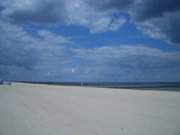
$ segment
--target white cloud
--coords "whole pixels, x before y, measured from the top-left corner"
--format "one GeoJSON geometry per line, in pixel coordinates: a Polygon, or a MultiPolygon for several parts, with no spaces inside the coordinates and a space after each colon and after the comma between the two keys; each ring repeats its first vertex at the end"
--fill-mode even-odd
{"type": "Polygon", "coordinates": [[[66,45],[71,44],[73,43],[70,38],[59,35],[56,34],[47,30],[40,30],[39,29],[38,34],[40,37],[40,42],[39,40],[38,45],[43,45],[45,47],[59,45],[66,45]]]}
{"type": "Polygon", "coordinates": [[[98,19],[95,23],[92,23],[92,26],[90,30],[91,33],[104,32],[108,30],[111,31],[115,31],[119,29],[121,27],[126,23],[126,19],[124,18],[120,18],[116,20],[116,19],[114,20],[113,18],[109,17],[104,17],[106,18],[102,18],[98,19]]]}

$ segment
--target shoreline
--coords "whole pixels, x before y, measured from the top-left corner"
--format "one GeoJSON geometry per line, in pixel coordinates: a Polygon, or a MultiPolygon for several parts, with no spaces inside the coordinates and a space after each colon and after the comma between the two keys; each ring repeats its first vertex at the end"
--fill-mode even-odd
{"type": "MultiPolygon", "coordinates": [[[[112,86],[108,85],[110,86],[102,85],[85,85],[87,84],[81,85],[74,84],[64,83],[66,84],[60,83],[41,83],[27,82],[29,83],[25,82],[12,82],[11,86],[12,85],[18,84],[21,85],[38,85],[53,86],[58,87],[56,86],[72,87],[79,87],[96,88],[100,88],[113,89],[122,90],[120,89],[131,90],[136,90],[149,91],[147,90],[154,91],[167,91],[174,92],[172,91],[179,92],[180,92],[180,85],[168,86],[170,85],[150,86],[144,86],[142,83],[142,86],[139,82],[138,84],[139,84],[138,86],[136,85],[122,86],[124,85],[120,86],[112,86]]],[[[1,84],[0,87],[2,86],[1,84]]]]}

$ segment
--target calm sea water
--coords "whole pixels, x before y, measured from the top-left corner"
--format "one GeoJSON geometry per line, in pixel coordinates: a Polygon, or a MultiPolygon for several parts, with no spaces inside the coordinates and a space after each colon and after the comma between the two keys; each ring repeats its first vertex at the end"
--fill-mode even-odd
{"type": "Polygon", "coordinates": [[[149,89],[154,90],[165,90],[176,91],[180,91],[180,82],[152,82],[154,83],[150,82],[133,82],[129,83],[125,82],[25,82],[28,83],[35,83],[40,84],[57,85],[74,86],[82,86],[97,87],[114,88],[125,88],[130,89],[147,90],[149,89]]]}

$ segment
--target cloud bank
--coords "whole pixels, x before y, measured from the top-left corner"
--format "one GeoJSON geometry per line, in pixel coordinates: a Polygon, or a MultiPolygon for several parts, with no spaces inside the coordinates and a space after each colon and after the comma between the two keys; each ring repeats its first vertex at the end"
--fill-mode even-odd
{"type": "Polygon", "coordinates": [[[152,81],[174,81],[180,79],[180,63],[179,65],[180,57],[180,52],[166,52],[156,48],[148,47],[145,45],[121,45],[117,46],[107,45],[101,47],[91,48],[79,48],[73,47],[75,43],[69,38],[59,35],[58,35],[46,30],[41,30],[37,32],[38,36],[35,37],[24,31],[22,28],[15,25],[9,24],[1,22],[0,25],[0,32],[4,33],[0,38],[0,75],[1,79],[23,80],[44,81],[83,81],[152,81]]]}
{"type": "Polygon", "coordinates": [[[179,0],[125,0],[54,0],[0,0],[0,7],[0,77],[5,79],[9,78],[17,80],[41,80],[46,81],[45,79],[57,81],[87,80],[92,81],[98,80],[107,81],[111,80],[112,81],[150,81],[154,80],[159,81],[169,81],[180,80],[180,52],[167,52],[160,49],[149,47],[145,44],[141,45],[137,44],[126,44],[112,45],[106,44],[102,47],[88,48],[76,47],[77,43],[69,37],[52,32],[48,27],[59,26],[76,26],[88,28],[91,34],[108,32],[109,31],[117,31],[127,23],[131,23],[135,24],[137,28],[145,34],[151,37],[160,39],[170,44],[180,45],[180,4],[179,0]],[[30,27],[35,25],[37,28],[34,33],[26,31],[25,27],[30,27]],[[38,28],[42,26],[44,28],[38,28]]]}
{"type": "Polygon", "coordinates": [[[132,17],[138,28],[148,35],[154,38],[158,38],[171,43],[176,44],[180,43],[179,30],[180,32],[180,4],[179,0],[142,0],[106,0],[102,1],[102,0],[97,1],[93,0],[27,0],[23,1],[19,0],[2,0],[0,3],[0,7],[1,17],[5,18],[10,21],[17,23],[22,23],[45,24],[51,24],[76,25],[85,27],[89,28],[91,33],[103,32],[108,31],[116,31],[121,27],[127,22],[127,18],[122,15],[122,13],[128,14],[132,17]],[[114,16],[118,14],[118,17],[114,16]]]}
{"type": "Polygon", "coordinates": [[[179,27],[180,19],[180,1],[178,0],[153,0],[143,0],[145,1],[141,1],[135,5],[135,8],[131,11],[133,11],[132,15],[135,20],[136,21],[138,26],[144,33],[149,35],[154,38],[157,38],[162,39],[168,42],[178,45],[180,44],[180,25],[179,27]]]}
{"type": "Polygon", "coordinates": [[[1,15],[2,16],[16,23],[26,23],[41,24],[39,25],[46,24],[55,24],[74,25],[78,25],[83,26],[89,28],[92,33],[97,32],[103,32],[109,30],[116,30],[126,22],[125,18],[121,17],[116,19],[108,12],[99,12],[91,6],[89,6],[87,2],[82,0],[44,0],[28,0],[24,1],[18,0],[8,0],[6,1],[2,1],[0,4],[2,8],[1,15]]]}

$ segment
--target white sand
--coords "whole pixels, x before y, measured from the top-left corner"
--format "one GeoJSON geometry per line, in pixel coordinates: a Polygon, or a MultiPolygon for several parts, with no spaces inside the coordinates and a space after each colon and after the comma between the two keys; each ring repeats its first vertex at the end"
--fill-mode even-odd
{"type": "Polygon", "coordinates": [[[0,86],[0,135],[180,135],[180,92],[150,91],[139,91],[129,90],[109,89],[97,88],[75,87],[54,86],[21,84],[16,84],[12,86],[0,86]]]}

